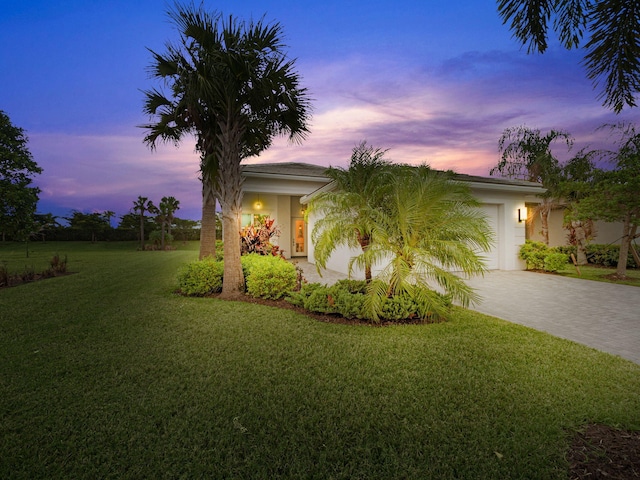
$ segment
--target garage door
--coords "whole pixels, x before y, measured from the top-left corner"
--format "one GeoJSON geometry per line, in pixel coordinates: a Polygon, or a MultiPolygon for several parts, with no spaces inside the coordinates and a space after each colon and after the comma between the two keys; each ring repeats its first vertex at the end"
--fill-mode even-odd
{"type": "Polygon", "coordinates": [[[494,243],[490,251],[482,253],[486,259],[487,268],[491,270],[496,270],[500,268],[499,259],[499,252],[501,240],[499,234],[498,212],[499,206],[490,204],[482,204],[481,209],[486,216],[489,225],[494,233],[494,243]]]}

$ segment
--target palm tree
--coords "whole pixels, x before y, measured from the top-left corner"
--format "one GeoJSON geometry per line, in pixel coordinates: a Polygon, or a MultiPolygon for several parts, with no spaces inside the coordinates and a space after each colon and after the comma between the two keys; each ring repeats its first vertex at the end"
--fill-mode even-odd
{"type": "MultiPolygon", "coordinates": [[[[242,196],[241,160],[267,149],[276,135],[285,134],[292,140],[302,140],[308,131],[307,124],[310,106],[306,90],[299,86],[299,75],[293,71],[294,61],[286,58],[280,23],[266,24],[262,21],[245,23],[231,16],[226,19],[217,13],[209,14],[201,7],[178,5],[168,14],[180,33],[179,45],[168,45],[165,56],[153,52],[152,76],[165,82],[172,93],[168,96],[157,90],[146,91],[145,113],[159,117],[158,122],[144,126],[150,131],[144,140],[153,148],[158,139],[178,143],[187,132],[196,134],[196,148],[201,153],[203,192],[208,189],[208,181],[221,207],[225,253],[224,276],[222,296],[233,297],[242,290],[244,282],[240,260],[239,230],[242,196]]],[[[202,208],[212,203],[205,197],[202,208]]]]}
{"type": "Polygon", "coordinates": [[[492,231],[467,186],[452,180],[452,173],[435,171],[426,166],[396,166],[390,178],[389,190],[384,198],[384,204],[370,211],[373,241],[363,253],[351,260],[351,265],[387,264],[368,286],[365,306],[373,319],[378,319],[386,298],[405,295],[411,298],[426,311],[441,317],[445,314],[448,302],[438,291],[442,291],[453,300],[465,306],[478,300],[477,294],[454,272],[462,272],[467,275],[483,274],[486,270],[482,253],[488,251],[492,241],[492,231]]]}
{"type": "Polygon", "coordinates": [[[144,234],[145,212],[153,213],[157,213],[157,209],[154,205],[151,200],[146,197],[139,196],[137,200],[133,202],[134,204],[132,210],[139,215],[140,223],[140,246],[141,250],[144,250],[144,234]]]}
{"type": "MultiPolygon", "coordinates": [[[[337,167],[328,169],[325,174],[333,180],[333,190],[322,193],[311,202],[308,211],[316,214],[319,218],[312,233],[316,263],[318,270],[326,268],[326,263],[336,248],[342,245],[361,249],[364,253],[371,243],[373,226],[370,211],[383,203],[384,190],[388,183],[391,165],[384,157],[385,151],[368,145],[365,141],[354,148],[348,169],[337,167]]],[[[371,264],[364,264],[365,280],[370,283],[372,277],[371,264]]]]}
{"type": "Polygon", "coordinates": [[[164,196],[161,200],[159,206],[159,212],[161,227],[161,249],[165,250],[165,227],[167,228],[169,236],[171,233],[171,225],[173,221],[175,211],[179,210],[179,201],[172,196],[168,197],[164,196]]]}
{"type": "Polygon", "coordinates": [[[529,53],[536,52],[542,53],[546,51],[550,20],[553,19],[552,29],[556,31],[561,44],[567,49],[578,48],[586,32],[590,40],[583,46],[586,51],[584,61],[588,78],[592,80],[595,87],[605,84],[599,96],[603,100],[603,105],[619,113],[626,106],[635,108],[640,88],[640,44],[637,39],[640,26],[640,9],[637,2],[618,0],[597,0],[591,1],[577,0],[497,0],[499,14],[505,24],[509,23],[515,38],[523,45],[527,45],[529,53]]]}
{"type": "Polygon", "coordinates": [[[548,246],[549,242],[549,232],[548,221],[552,209],[559,205],[559,196],[558,187],[562,179],[562,169],[557,159],[551,151],[551,144],[558,140],[564,140],[569,151],[573,144],[573,138],[569,133],[559,130],[550,130],[545,136],[537,129],[532,129],[525,126],[506,128],[499,140],[499,150],[501,154],[501,158],[498,164],[490,170],[490,175],[498,174],[504,177],[541,183],[548,190],[542,198],[542,202],[536,207],[536,212],[540,215],[543,240],[548,246]]]}

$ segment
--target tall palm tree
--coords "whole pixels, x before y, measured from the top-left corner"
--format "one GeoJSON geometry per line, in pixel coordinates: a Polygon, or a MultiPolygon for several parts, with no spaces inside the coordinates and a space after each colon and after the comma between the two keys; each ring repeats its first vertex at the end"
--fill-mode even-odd
{"type": "MultiPolygon", "coordinates": [[[[240,22],[232,16],[225,18],[220,14],[207,12],[201,7],[177,5],[168,14],[180,33],[180,42],[176,45],[169,44],[165,56],[153,52],[152,76],[165,82],[171,91],[169,97],[157,90],[146,91],[145,113],[159,117],[157,122],[144,126],[150,131],[144,140],[153,147],[158,139],[178,143],[187,132],[196,134],[196,148],[201,153],[203,186],[210,182],[214,193],[221,206],[225,255],[222,296],[234,297],[242,290],[244,282],[240,260],[239,230],[242,198],[241,160],[267,149],[276,135],[285,134],[292,140],[302,140],[308,132],[307,125],[310,107],[306,89],[300,87],[300,77],[294,70],[294,61],[287,59],[282,41],[282,29],[279,23],[267,24],[261,21],[240,22]]],[[[203,206],[211,204],[205,199],[203,206]]]]}
{"type": "Polygon", "coordinates": [[[500,160],[496,166],[490,170],[490,175],[496,174],[506,177],[541,183],[548,190],[542,197],[542,201],[536,208],[536,212],[540,215],[543,240],[549,245],[549,229],[548,225],[550,213],[559,203],[559,194],[558,188],[562,179],[562,169],[558,160],[551,151],[551,144],[559,140],[565,142],[569,151],[573,144],[573,138],[569,133],[559,130],[551,130],[544,136],[539,129],[534,129],[524,126],[518,126],[505,129],[499,141],[500,160]]]}
{"type": "Polygon", "coordinates": [[[491,245],[493,233],[485,218],[478,208],[479,204],[470,193],[468,186],[452,180],[450,172],[435,171],[426,166],[396,166],[390,180],[389,189],[382,205],[370,212],[372,224],[372,241],[368,249],[350,261],[354,265],[378,264],[386,266],[368,286],[368,295],[365,305],[373,319],[378,318],[386,298],[405,294],[429,311],[442,316],[445,312],[447,301],[435,291],[442,291],[464,306],[478,300],[477,295],[455,272],[462,272],[467,275],[483,274],[486,269],[482,252],[488,251],[491,245]]]}
{"type": "Polygon", "coordinates": [[[144,233],[145,213],[147,212],[155,214],[157,211],[157,209],[151,200],[146,197],[139,196],[137,200],[133,202],[134,204],[132,208],[133,212],[139,215],[140,225],[140,246],[141,250],[144,250],[144,233]]]}
{"type": "MultiPolygon", "coordinates": [[[[373,226],[370,211],[382,204],[385,189],[388,185],[391,164],[384,157],[385,151],[368,145],[365,140],[354,148],[348,169],[337,167],[328,169],[325,174],[333,180],[333,190],[319,194],[309,205],[309,213],[314,212],[319,218],[314,227],[312,234],[316,264],[319,272],[326,267],[326,263],[336,248],[342,245],[361,249],[364,253],[371,243],[373,226]]],[[[371,265],[367,263],[364,268],[366,282],[370,282],[372,277],[371,265]]]]}

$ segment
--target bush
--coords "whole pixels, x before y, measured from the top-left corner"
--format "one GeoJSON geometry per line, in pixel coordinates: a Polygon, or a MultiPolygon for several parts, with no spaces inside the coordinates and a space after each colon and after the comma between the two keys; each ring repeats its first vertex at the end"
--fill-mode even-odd
{"type": "Polygon", "coordinates": [[[543,270],[545,257],[549,254],[549,248],[542,242],[526,240],[520,249],[520,258],[525,261],[527,270],[543,270]]]}
{"type": "Polygon", "coordinates": [[[564,268],[565,268],[569,260],[568,255],[563,253],[556,252],[554,253],[549,253],[544,259],[544,270],[548,272],[555,272],[564,268]]]}
{"type": "Polygon", "coordinates": [[[260,298],[271,299],[279,299],[285,296],[296,287],[297,279],[297,272],[294,265],[279,257],[271,256],[264,256],[256,254],[251,254],[242,257],[243,269],[245,273],[246,288],[249,295],[260,298]]]}
{"type": "Polygon", "coordinates": [[[181,268],[178,274],[178,284],[181,291],[184,295],[195,296],[203,296],[209,294],[220,292],[222,288],[223,272],[223,262],[208,257],[202,260],[192,262],[181,268]]]}

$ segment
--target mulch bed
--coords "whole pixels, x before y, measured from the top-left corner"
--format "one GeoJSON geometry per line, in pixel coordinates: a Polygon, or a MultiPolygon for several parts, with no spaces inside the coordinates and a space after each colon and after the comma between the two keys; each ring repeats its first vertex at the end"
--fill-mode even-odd
{"type": "Polygon", "coordinates": [[[634,431],[618,430],[605,425],[593,424],[585,427],[583,431],[577,432],[573,438],[567,458],[570,465],[570,480],[598,479],[619,480],[640,479],[640,431],[634,431]]]}

